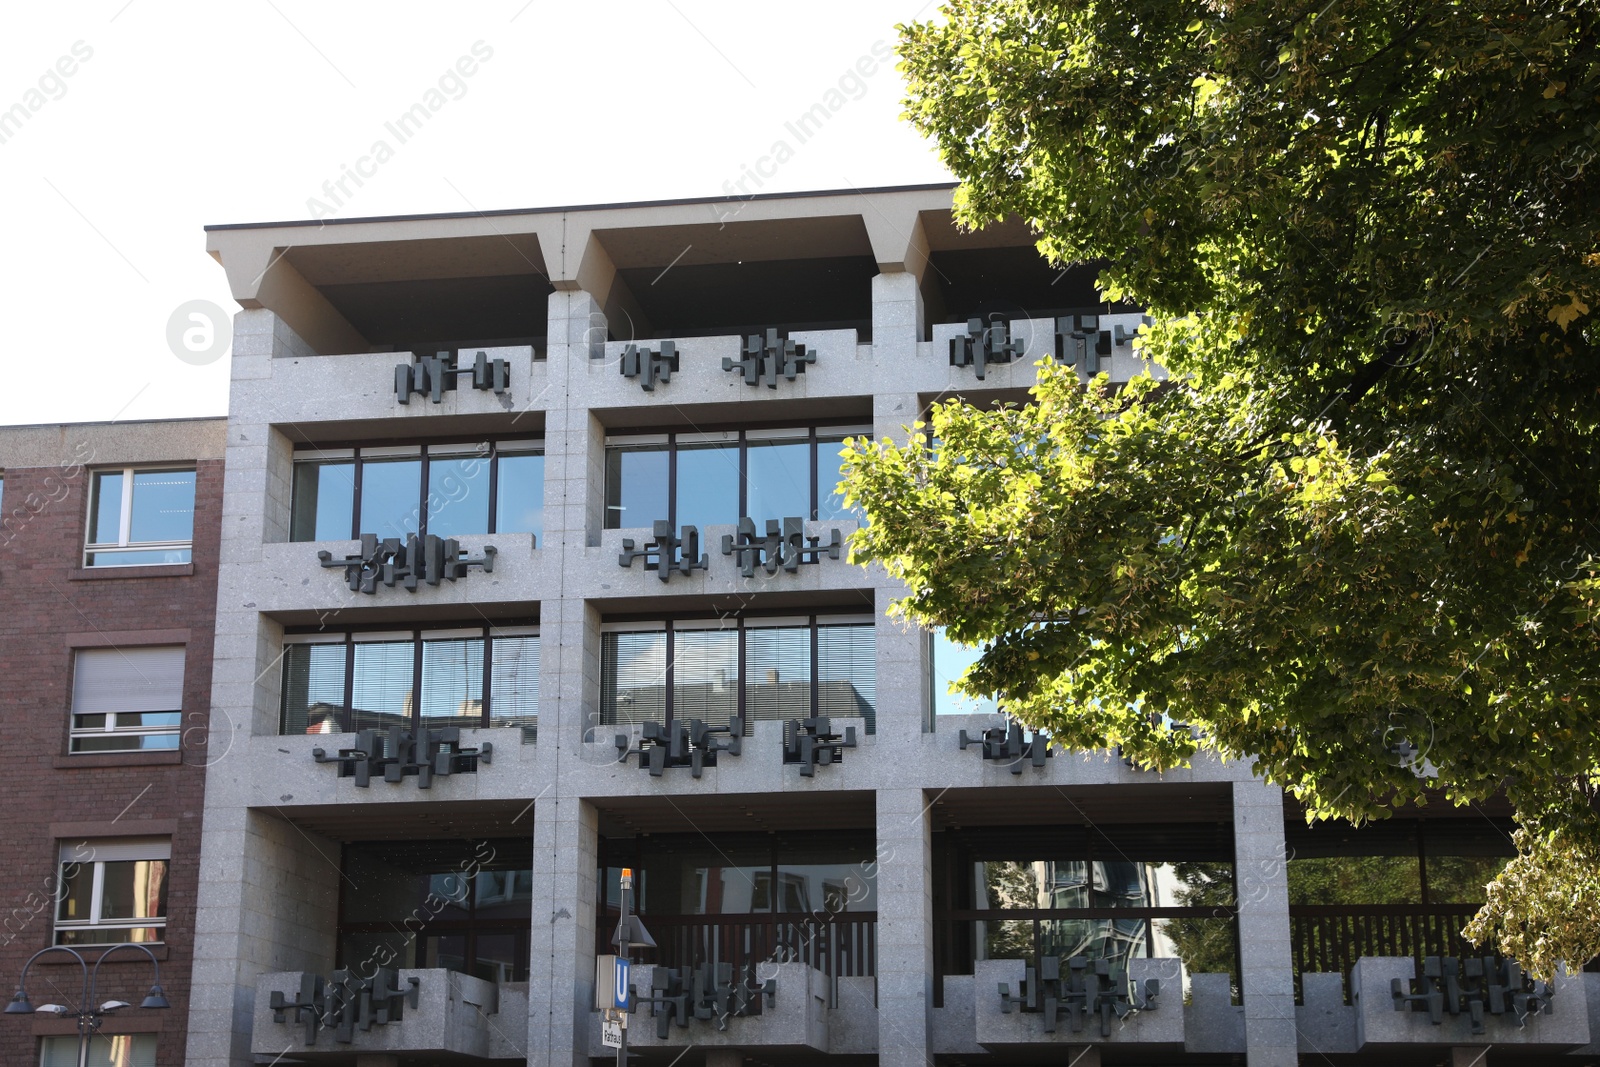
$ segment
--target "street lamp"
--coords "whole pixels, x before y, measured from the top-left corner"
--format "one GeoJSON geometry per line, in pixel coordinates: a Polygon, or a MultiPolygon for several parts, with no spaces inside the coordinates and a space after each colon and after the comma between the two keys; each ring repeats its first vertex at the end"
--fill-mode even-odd
{"type": "Polygon", "coordinates": [[[127,1001],[108,1000],[93,1008],[98,972],[102,963],[118,950],[131,948],[141,951],[148,957],[154,970],[155,981],[139,1006],[145,1009],[164,1009],[170,1006],[163,993],[159,976],[159,964],[153,952],[144,945],[136,943],[121,943],[113,946],[101,954],[91,970],[83,956],[72,948],[60,945],[47,947],[31,956],[22,969],[18,989],[4,1010],[5,1014],[47,1014],[62,1018],[71,1017],[76,1019],[80,1043],[78,1067],[86,1067],[90,1040],[99,1030],[105,1016],[132,1005],[127,1001]],[[64,952],[76,959],[83,973],[83,983],[77,1011],[60,1004],[45,1004],[35,1008],[30,1001],[25,989],[27,973],[33,962],[42,956],[52,952],[64,952]]]}

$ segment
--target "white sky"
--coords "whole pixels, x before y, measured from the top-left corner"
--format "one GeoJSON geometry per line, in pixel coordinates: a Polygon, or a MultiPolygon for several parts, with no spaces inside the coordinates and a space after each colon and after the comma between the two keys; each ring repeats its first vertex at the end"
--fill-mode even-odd
{"type": "Polygon", "coordinates": [[[879,42],[895,45],[894,24],[935,14],[935,0],[861,0],[781,6],[716,0],[630,0],[613,3],[495,0],[466,4],[236,0],[226,3],[92,0],[83,3],[14,6],[0,40],[0,113],[19,104],[29,113],[19,127],[0,127],[0,202],[5,203],[3,285],[10,349],[0,400],[0,424],[221,415],[227,408],[227,359],[198,366],[177,359],[167,342],[167,320],[187,300],[209,300],[234,313],[222,270],[205,251],[204,224],[309,218],[324,187],[384,138],[395,154],[332,213],[344,217],[716,196],[783,138],[794,152],[760,191],[797,191],[948,181],[931,147],[898,118],[904,85],[890,63],[858,81],[853,68],[879,42]],[[416,103],[480,41],[493,55],[459,83],[422,132],[400,146],[383,126],[416,103]],[[847,100],[822,131],[801,145],[783,126],[841,86],[847,100]]]}

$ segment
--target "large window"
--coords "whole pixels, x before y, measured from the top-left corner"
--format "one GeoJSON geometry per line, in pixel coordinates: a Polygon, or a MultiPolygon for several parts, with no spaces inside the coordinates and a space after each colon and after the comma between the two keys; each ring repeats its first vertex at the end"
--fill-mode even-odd
{"type": "Polygon", "coordinates": [[[992,698],[977,698],[951,691],[950,687],[982,654],[983,648],[963,645],[947,637],[941,626],[930,633],[929,655],[931,675],[930,696],[933,716],[952,714],[998,714],[1000,709],[997,701],[992,698]]]}
{"type": "Polygon", "coordinates": [[[60,846],[60,886],[55,927],[56,945],[92,945],[129,942],[148,943],[164,941],[170,840],[153,837],[64,842],[60,846]]]}
{"type": "Polygon", "coordinates": [[[338,733],[395,726],[468,727],[521,727],[525,743],[536,739],[539,678],[539,639],[536,627],[481,626],[455,629],[293,634],[285,636],[280,733],[338,733]]]}
{"type": "Polygon", "coordinates": [[[764,525],[765,520],[792,517],[821,521],[858,519],[835,490],[841,478],[841,447],[845,437],[870,435],[870,427],[827,426],[780,429],[619,436],[607,439],[605,525],[608,529],[650,527],[656,520],[667,520],[675,526],[732,525],[745,515],[764,525]]]}
{"type": "Polygon", "coordinates": [[[297,455],[294,470],[291,534],[292,541],[347,540],[368,532],[384,539],[422,533],[452,538],[463,535],[526,532],[542,537],[544,461],[542,440],[529,440],[373,447],[305,451],[297,455]]]}
{"type": "MultiPolygon", "coordinates": [[[[91,1037],[83,1067],[156,1067],[157,1038],[154,1034],[122,1035],[95,1034],[91,1037]]],[[[41,1038],[41,1067],[80,1067],[80,1039],[76,1036],[53,1036],[41,1038]]]]}
{"type": "Polygon", "coordinates": [[[92,477],[91,500],[85,558],[85,566],[111,566],[181,564],[191,563],[195,490],[195,469],[125,469],[95,471],[92,477]]]}
{"type": "Polygon", "coordinates": [[[177,749],[179,741],[186,650],[181,646],[82,649],[75,653],[75,662],[69,751],[80,753],[177,749]]]}
{"type": "Polygon", "coordinates": [[[344,878],[338,937],[339,966],[369,975],[374,967],[441,968],[466,973],[493,982],[527,981],[532,890],[532,839],[526,835],[512,839],[354,842],[344,847],[342,870],[344,878]]]}
{"type": "Polygon", "coordinates": [[[1236,972],[1235,906],[1231,827],[1224,824],[1174,824],[1147,826],[962,828],[935,836],[936,909],[941,915],[935,946],[941,974],[970,974],[973,960],[1085,956],[1092,959],[1181,958],[1189,972],[1236,972]]]}
{"type": "Polygon", "coordinates": [[[755,720],[783,720],[817,715],[865,719],[868,734],[875,730],[875,643],[871,615],[819,615],[811,616],[668,620],[654,623],[607,623],[602,632],[601,722],[611,724],[690,719],[721,721],[743,714],[748,729],[755,720]]]}

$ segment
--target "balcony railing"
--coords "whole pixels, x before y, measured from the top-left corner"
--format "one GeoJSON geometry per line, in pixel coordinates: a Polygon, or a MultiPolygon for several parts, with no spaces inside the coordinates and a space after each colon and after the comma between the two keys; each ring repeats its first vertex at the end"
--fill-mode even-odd
{"type": "Polygon", "coordinates": [[[1345,977],[1347,998],[1350,970],[1362,956],[1387,957],[1464,956],[1482,953],[1459,933],[1479,907],[1471,904],[1402,904],[1394,905],[1293,905],[1289,908],[1294,972],[1298,998],[1301,973],[1342,973],[1345,977]]]}
{"type": "MultiPolygon", "coordinates": [[[[669,967],[687,967],[709,962],[730,963],[737,971],[752,971],[761,964],[805,963],[831,978],[875,977],[876,969],[876,912],[849,912],[845,913],[802,914],[642,915],[642,920],[659,947],[638,953],[643,963],[669,967]]],[[[607,944],[615,926],[614,916],[600,922],[598,952],[616,951],[607,944]]]]}

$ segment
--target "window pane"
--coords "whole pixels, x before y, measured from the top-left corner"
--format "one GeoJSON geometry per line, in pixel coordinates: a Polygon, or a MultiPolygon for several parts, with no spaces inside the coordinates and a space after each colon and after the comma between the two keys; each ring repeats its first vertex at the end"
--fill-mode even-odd
{"type": "MultiPolygon", "coordinates": [[[[713,915],[772,911],[773,899],[769,849],[724,843],[715,848],[702,844],[673,844],[647,854],[642,864],[650,886],[648,911],[662,915],[713,915]]],[[[645,903],[641,901],[639,911],[646,911],[645,903]]]]}
{"type": "Polygon", "coordinates": [[[63,945],[97,945],[123,943],[158,943],[164,939],[164,927],[159,926],[145,927],[108,927],[93,926],[57,930],[56,943],[63,945]]]}
{"type": "Polygon", "coordinates": [[[460,639],[429,640],[423,641],[422,686],[422,715],[428,725],[439,727],[459,726],[469,728],[478,727],[482,722],[483,638],[460,639]]]}
{"type": "Polygon", "coordinates": [[[524,741],[533,740],[538,721],[540,664],[538,635],[493,637],[490,701],[491,726],[502,727],[519,726],[524,728],[524,741]]]}
{"type": "Polygon", "coordinates": [[[428,532],[441,537],[455,537],[489,532],[490,461],[487,457],[465,456],[429,460],[429,505],[428,532]]]}
{"type": "Polygon", "coordinates": [[[408,726],[412,707],[412,688],[415,651],[412,641],[358,643],[352,646],[354,659],[353,710],[353,730],[386,729],[392,726],[408,726]]]}
{"type": "Polygon", "coordinates": [[[120,540],[120,521],[124,474],[120,472],[97,472],[94,476],[94,502],[88,539],[90,544],[117,544],[120,540]]]}
{"type": "Polygon", "coordinates": [[[817,481],[818,521],[834,520],[863,521],[859,509],[846,508],[843,494],[837,491],[837,487],[843,476],[842,444],[844,437],[819,437],[817,447],[817,481]]]}
{"type": "Polygon", "coordinates": [[[874,627],[869,624],[818,627],[818,715],[866,718],[866,733],[875,732],[875,646],[874,627]]]}
{"type": "Polygon", "coordinates": [[[723,725],[738,714],[738,634],[735,629],[722,630],[680,630],[674,634],[673,672],[674,716],[675,720],[701,719],[713,725],[723,725]]]}
{"type": "Polygon", "coordinates": [[[1400,904],[1421,902],[1421,894],[1418,859],[1414,854],[1410,856],[1351,855],[1340,857],[1310,858],[1290,857],[1287,866],[1290,903],[1295,905],[1366,904],[1400,904]]]}
{"type": "MultiPolygon", "coordinates": [[[[155,1067],[157,1039],[155,1035],[109,1035],[97,1034],[92,1037],[88,1051],[87,1067],[155,1067]]],[[[41,1039],[41,1067],[78,1067],[80,1046],[77,1036],[54,1036],[41,1039]]]]}
{"type": "Polygon", "coordinates": [[[811,637],[809,627],[753,627],[746,630],[746,708],[750,721],[804,718],[811,716],[811,637]]]}
{"type": "Polygon", "coordinates": [[[948,691],[950,684],[960,678],[967,668],[977,661],[983,650],[981,647],[968,647],[949,639],[942,626],[931,633],[932,685],[931,699],[935,715],[956,714],[998,714],[1000,709],[997,701],[987,698],[976,698],[948,691]]]}
{"type": "Polygon", "coordinates": [[[677,457],[676,504],[676,522],[679,529],[686,525],[694,525],[704,532],[707,526],[715,524],[735,525],[739,517],[739,451],[736,445],[724,445],[679,447],[677,457]]]}
{"type": "Polygon", "coordinates": [[[668,453],[665,445],[609,447],[606,456],[606,511],[604,525],[606,529],[651,527],[654,521],[668,519],[668,453]]]}
{"type": "Polygon", "coordinates": [[[340,540],[352,538],[357,531],[352,531],[354,491],[354,464],[350,462],[295,463],[294,472],[291,541],[340,540]]]}
{"type": "Polygon", "coordinates": [[[160,734],[121,734],[111,733],[103,735],[86,734],[72,737],[71,751],[79,753],[158,750],[172,750],[179,747],[179,738],[176,732],[160,734]]]}
{"type": "Polygon", "coordinates": [[[379,539],[399,537],[418,532],[421,505],[420,474],[421,465],[419,459],[363,460],[360,515],[357,533],[374,533],[379,539]]]}
{"type": "Polygon", "coordinates": [[[747,461],[748,465],[747,514],[755,520],[758,529],[764,529],[764,520],[795,516],[808,520],[811,515],[811,495],[810,446],[808,441],[753,440],[748,443],[747,461]]]}
{"type": "Polygon", "coordinates": [[[104,862],[100,920],[164,918],[166,913],[167,873],[168,860],[143,860],[104,862]]]}
{"type": "Polygon", "coordinates": [[[602,665],[601,722],[608,724],[637,723],[648,721],[666,721],[665,696],[666,634],[663,630],[637,633],[607,633],[602,635],[602,665]]]}
{"type": "Polygon", "coordinates": [[[543,509],[544,455],[525,454],[501,455],[498,460],[495,532],[532,532],[535,536],[535,544],[543,542],[543,509]]]}
{"type": "Polygon", "coordinates": [[[195,478],[195,471],[136,471],[133,476],[132,518],[130,536],[131,542],[186,541],[192,540],[195,478]]]}
{"type": "Polygon", "coordinates": [[[344,683],[347,645],[339,644],[296,644],[285,647],[284,662],[281,734],[318,734],[343,732],[342,713],[344,709],[344,683]]]}
{"type": "Polygon", "coordinates": [[[64,863],[61,868],[61,894],[58,905],[57,918],[62,921],[85,920],[91,919],[90,908],[92,899],[93,863],[64,863]]]}

